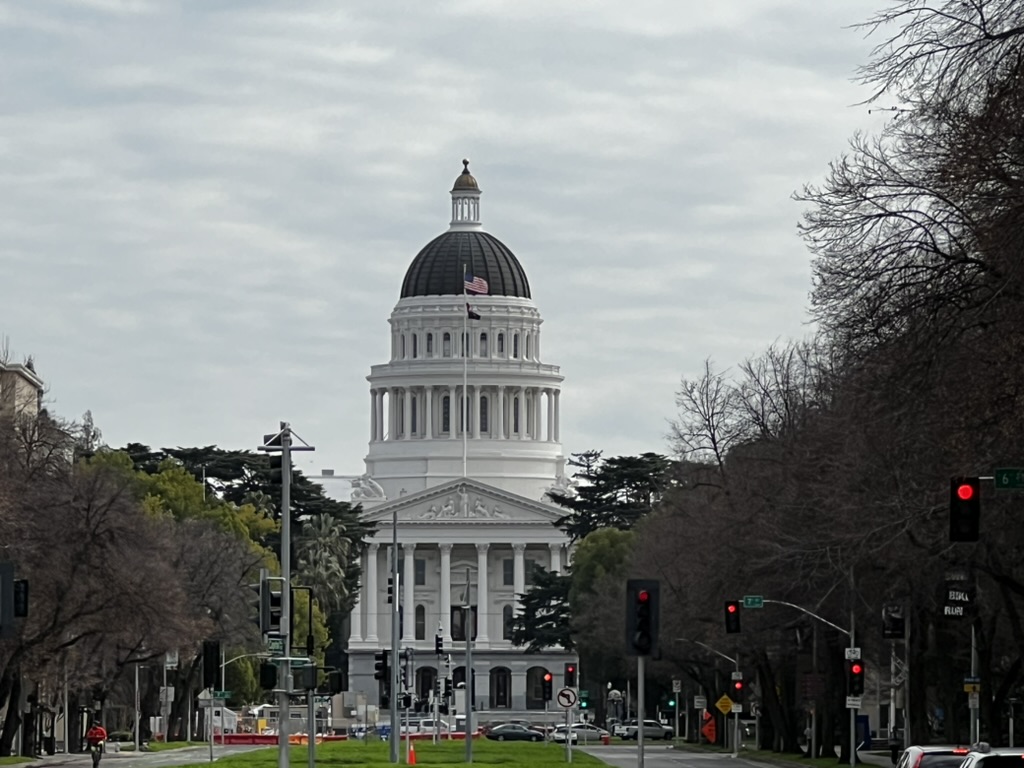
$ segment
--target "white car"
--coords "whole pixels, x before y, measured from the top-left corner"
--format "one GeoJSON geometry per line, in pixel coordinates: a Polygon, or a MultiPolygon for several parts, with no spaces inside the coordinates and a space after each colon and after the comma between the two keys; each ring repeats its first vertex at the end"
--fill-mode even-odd
{"type": "MultiPolygon", "coordinates": [[[[657,720],[643,720],[644,729],[643,734],[645,740],[652,740],[661,739],[668,740],[672,738],[673,734],[672,728],[663,725],[657,720]]],[[[625,732],[622,738],[628,740],[636,740],[638,737],[638,728],[635,720],[626,726],[625,732]]]]}
{"type": "Polygon", "coordinates": [[[555,742],[565,743],[567,739],[573,744],[579,743],[579,733],[575,730],[571,730],[564,725],[559,725],[550,733],[550,739],[555,742]]]}
{"type": "Polygon", "coordinates": [[[970,751],[963,761],[961,768],[1018,768],[1024,761],[1024,748],[1010,748],[992,747],[983,741],[972,746],[970,751]]]}
{"type": "Polygon", "coordinates": [[[600,743],[605,737],[609,737],[610,733],[606,730],[587,722],[578,722],[571,725],[571,729],[578,735],[578,740],[584,743],[600,743]]]}

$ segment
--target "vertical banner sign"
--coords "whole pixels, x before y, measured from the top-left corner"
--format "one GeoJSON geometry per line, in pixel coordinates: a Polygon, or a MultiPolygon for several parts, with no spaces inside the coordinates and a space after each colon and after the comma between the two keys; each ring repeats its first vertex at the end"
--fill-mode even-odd
{"type": "Polygon", "coordinates": [[[943,617],[961,618],[970,614],[974,599],[974,585],[966,568],[945,572],[945,586],[943,600],[943,617]]]}

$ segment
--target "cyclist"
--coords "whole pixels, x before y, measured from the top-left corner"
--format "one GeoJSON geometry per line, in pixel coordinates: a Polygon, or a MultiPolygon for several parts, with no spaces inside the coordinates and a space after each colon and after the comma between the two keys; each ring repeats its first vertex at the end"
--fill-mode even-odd
{"type": "Polygon", "coordinates": [[[104,743],[108,736],[106,731],[97,719],[86,734],[86,739],[92,758],[92,762],[93,768],[97,767],[100,761],[102,755],[104,743]]]}

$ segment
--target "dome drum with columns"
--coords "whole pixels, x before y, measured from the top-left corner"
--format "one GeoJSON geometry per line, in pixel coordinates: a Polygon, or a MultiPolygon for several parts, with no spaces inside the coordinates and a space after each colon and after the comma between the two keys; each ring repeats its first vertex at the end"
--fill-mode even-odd
{"type": "Polygon", "coordinates": [[[465,598],[467,574],[476,631],[474,701],[478,710],[544,710],[539,691],[545,670],[560,675],[561,663],[573,657],[560,649],[527,655],[510,643],[508,625],[535,564],[558,571],[569,561],[568,539],[553,523],[562,515],[546,496],[547,490],[568,488],[560,436],[562,377],[557,366],[541,362],[541,319],[522,266],[511,250],[481,227],[479,186],[466,162],[451,191],[452,219],[448,230],[425,246],[410,264],[391,318],[390,360],[370,371],[369,440],[365,474],[354,482],[353,498],[380,527],[363,556],[363,584],[350,621],[350,690],[365,692],[370,703],[377,700],[378,684],[373,678],[373,653],[390,645],[391,611],[386,599],[392,516],[398,516],[402,644],[432,660],[416,673],[416,694],[428,695],[436,674],[433,659],[434,635],[440,630],[452,655],[455,683],[464,678],[462,614],[456,609],[465,598]],[[488,281],[487,295],[462,295],[465,274],[488,281]],[[478,319],[467,317],[467,302],[478,319]]]}

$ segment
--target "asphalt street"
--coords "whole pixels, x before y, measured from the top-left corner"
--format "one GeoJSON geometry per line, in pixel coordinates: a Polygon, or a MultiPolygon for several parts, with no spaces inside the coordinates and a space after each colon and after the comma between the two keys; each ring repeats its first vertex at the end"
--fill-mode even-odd
{"type": "MultiPolygon", "coordinates": [[[[739,766],[763,768],[763,764],[755,763],[742,758],[734,759],[728,754],[707,753],[676,750],[662,744],[645,745],[644,757],[645,768],[722,768],[739,766]]],[[[637,744],[614,744],[594,748],[578,747],[578,749],[594,756],[615,768],[636,768],[638,764],[637,744]]]]}

